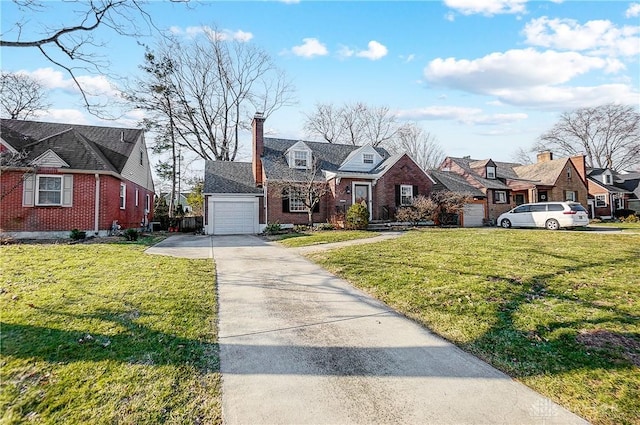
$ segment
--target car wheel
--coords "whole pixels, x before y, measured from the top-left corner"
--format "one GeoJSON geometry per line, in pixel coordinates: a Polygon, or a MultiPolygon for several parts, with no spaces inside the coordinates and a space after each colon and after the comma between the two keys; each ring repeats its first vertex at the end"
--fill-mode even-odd
{"type": "Polygon", "coordinates": [[[548,219],[545,225],[546,229],[551,230],[557,230],[561,227],[560,226],[557,220],[553,219],[548,219]]]}
{"type": "Polygon", "coordinates": [[[510,220],[506,219],[503,219],[500,224],[502,228],[509,228],[511,227],[511,223],[510,220]]]}

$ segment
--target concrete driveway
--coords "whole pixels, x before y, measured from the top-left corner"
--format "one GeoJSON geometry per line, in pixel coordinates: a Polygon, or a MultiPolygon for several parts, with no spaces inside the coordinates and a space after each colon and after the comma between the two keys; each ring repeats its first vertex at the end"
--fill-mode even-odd
{"type": "Polygon", "coordinates": [[[183,242],[188,250],[200,248],[201,255],[207,250],[205,239],[209,240],[216,266],[219,297],[219,334],[224,423],[229,424],[576,424],[583,420],[411,321],[300,256],[295,252],[250,236],[229,236],[197,239],[183,242]]]}

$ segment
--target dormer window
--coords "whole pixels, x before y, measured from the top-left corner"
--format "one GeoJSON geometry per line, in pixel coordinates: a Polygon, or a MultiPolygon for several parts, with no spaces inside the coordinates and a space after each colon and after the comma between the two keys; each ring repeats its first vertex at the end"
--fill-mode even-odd
{"type": "Polygon", "coordinates": [[[373,164],[374,162],[374,155],[371,153],[363,153],[363,163],[366,164],[373,164]]]}
{"type": "Polygon", "coordinates": [[[296,150],[293,152],[294,156],[294,167],[297,168],[304,168],[304,169],[308,168],[308,152],[303,150],[296,150]]]}
{"type": "Polygon", "coordinates": [[[612,182],[612,176],[609,174],[605,174],[604,177],[604,183],[608,185],[610,185],[612,182]]]}
{"type": "Polygon", "coordinates": [[[496,168],[493,166],[487,166],[486,169],[486,178],[489,179],[495,179],[496,177],[496,168]]]}

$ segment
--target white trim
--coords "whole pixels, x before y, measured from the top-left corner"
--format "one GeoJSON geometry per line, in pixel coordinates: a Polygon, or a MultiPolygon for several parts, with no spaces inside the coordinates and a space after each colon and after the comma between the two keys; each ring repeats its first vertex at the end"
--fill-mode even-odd
{"type": "Polygon", "coordinates": [[[353,181],[351,189],[352,199],[352,204],[356,203],[355,198],[356,200],[355,186],[357,185],[368,186],[368,204],[367,208],[369,212],[369,220],[372,220],[373,205],[372,194],[372,186],[371,182],[361,181],[353,181]]]}
{"type": "Polygon", "coordinates": [[[400,206],[410,206],[413,200],[413,185],[401,184],[400,187],[400,197],[399,202],[400,200],[400,206]],[[411,194],[410,196],[411,200],[412,201],[408,203],[404,203],[402,202],[403,194],[403,189],[409,189],[411,194]]]}
{"type": "Polygon", "coordinates": [[[139,192],[138,188],[135,188],[135,207],[138,207],[139,205],[139,192]]]}
{"type": "Polygon", "coordinates": [[[607,206],[608,204],[607,194],[596,194],[594,195],[595,203],[595,207],[598,208],[602,208],[607,206]],[[604,204],[605,205],[598,205],[598,197],[602,197],[604,204]]]}
{"type": "Polygon", "coordinates": [[[2,145],[10,151],[13,155],[18,154],[18,151],[12,146],[2,138],[0,136],[0,145],[2,145]]]}
{"type": "MultiPolygon", "coordinates": [[[[63,202],[63,196],[64,182],[63,175],[38,174],[36,176],[34,192],[35,192],[35,206],[62,206],[63,202]],[[60,195],[60,199],[58,203],[40,203],[40,178],[55,178],[60,180],[60,189],[57,191],[60,195]]],[[[54,190],[45,190],[48,192],[54,192],[54,190]]]]}
{"type": "Polygon", "coordinates": [[[507,202],[507,194],[506,190],[494,190],[494,203],[497,204],[506,204],[507,202]],[[497,195],[504,195],[504,199],[503,197],[497,195]],[[501,198],[503,199],[498,199],[501,198]]]}
{"type": "Polygon", "coordinates": [[[119,205],[121,210],[125,210],[126,208],[126,191],[127,193],[126,183],[122,182],[120,184],[119,201],[119,205]],[[123,190],[124,187],[124,192],[123,190]]]}
{"type": "Polygon", "coordinates": [[[53,150],[49,149],[30,162],[31,165],[44,166],[53,168],[70,167],[70,165],[62,159],[61,159],[53,150]]]}

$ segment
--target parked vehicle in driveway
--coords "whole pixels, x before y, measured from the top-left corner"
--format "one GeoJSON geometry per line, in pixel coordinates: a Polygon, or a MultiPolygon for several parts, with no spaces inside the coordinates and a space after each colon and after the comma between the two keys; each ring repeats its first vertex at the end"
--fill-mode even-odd
{"type": "Polygon", "coordinates": [[[497,224],[503,228],[518,227],[539,227],[551,230],[557,230],[561,228],[572,228],[589,225],[588,213],[585,208],[580,204],[576,202],[541,202],[537,203],[522,204],[498,217],[497,224]]]}

